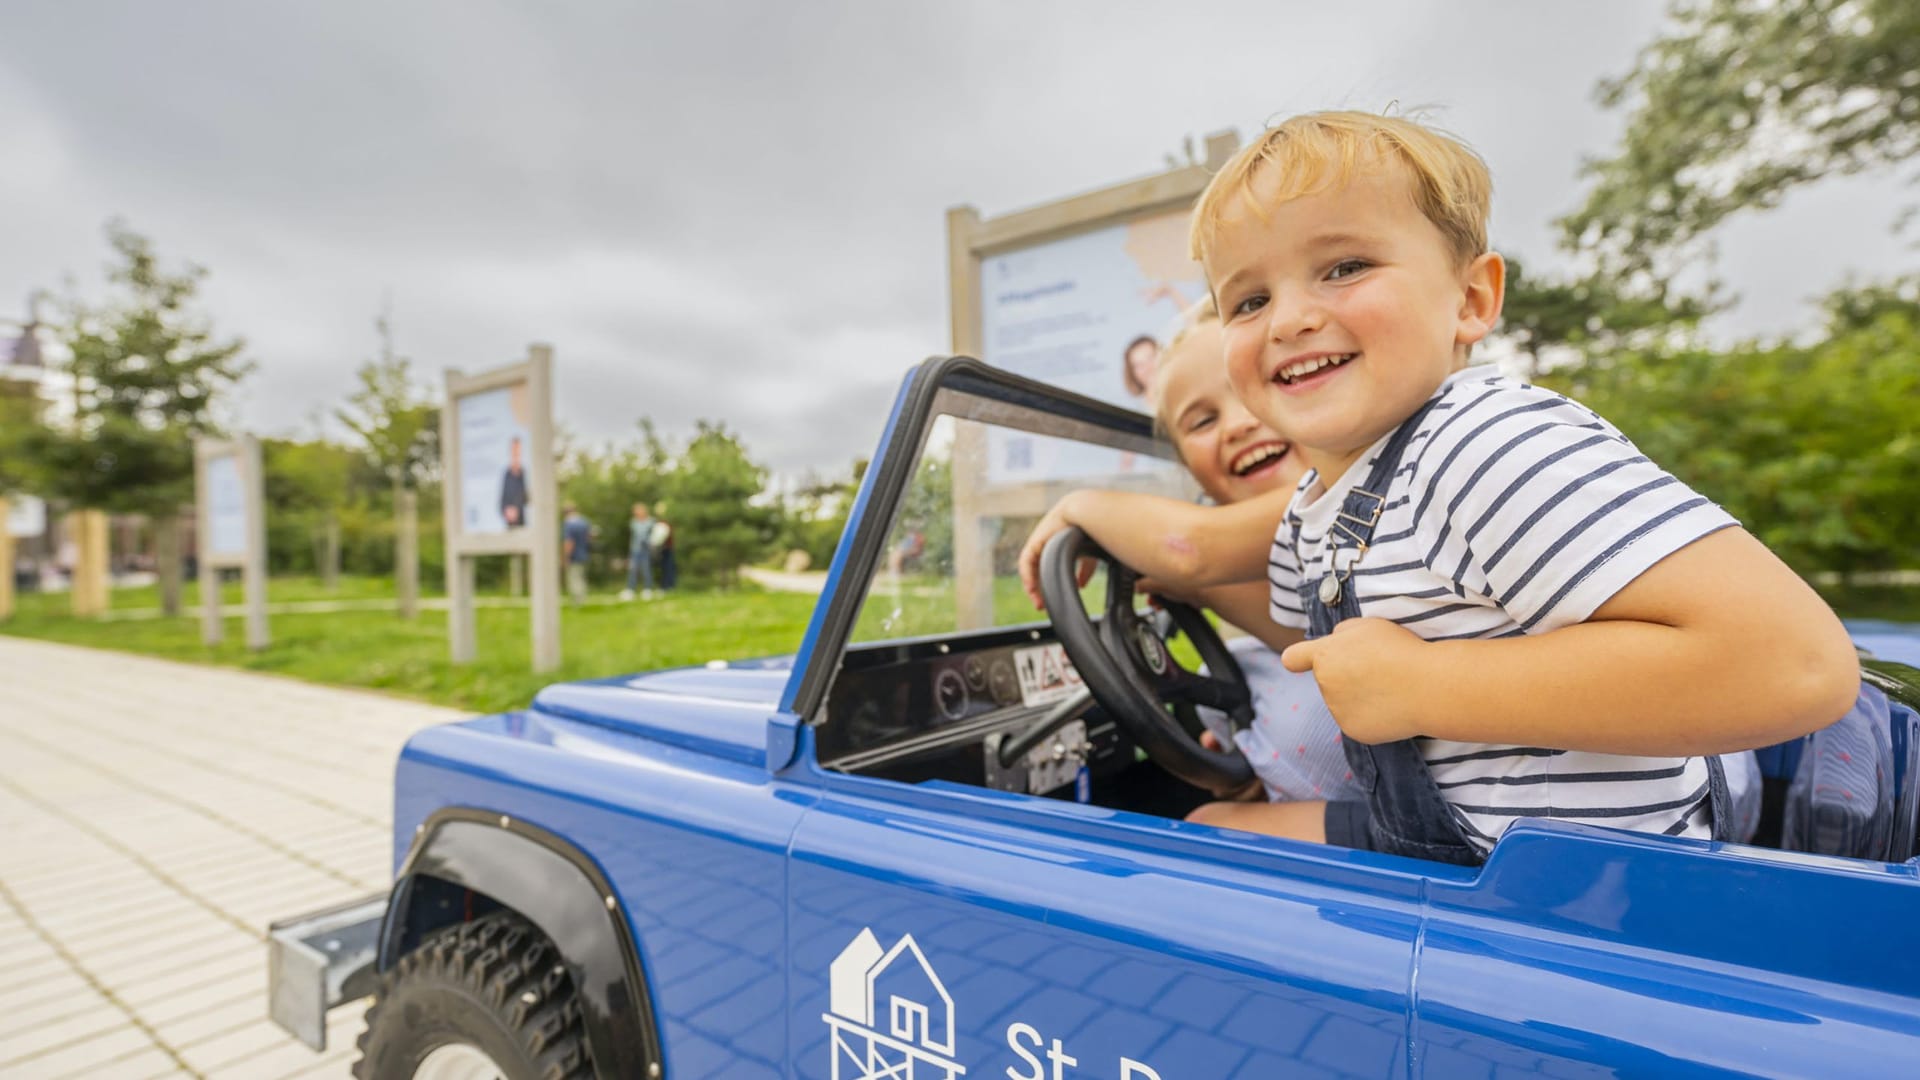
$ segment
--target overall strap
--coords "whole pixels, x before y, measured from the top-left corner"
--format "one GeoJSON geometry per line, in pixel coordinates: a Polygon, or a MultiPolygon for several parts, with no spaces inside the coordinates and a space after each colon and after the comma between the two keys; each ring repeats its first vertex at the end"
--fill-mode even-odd
{"type": "Polygon", "coordinates": [[[1349,585],[1353,569],[1369,548],[1387,500],[1386,494],[1409,444],[1438,399],[1437,395],[1399,426],[1377,454],[1364,481],[1349,490],[1328,531],[1327,572],[1307,600],[1311,637],[1328,634],[1339,621],[1360,616],[1357,589],[1349,585]]]}
{"type": "MultiPolygon", "coordinates": [[[[1371,850],[1464,865],[1478,865],[1482,860],[1435,784],[1416,742],[1410,738],[1371,746],[1345,739],[1341,742],[1355,782],[1368,795],[1367,842],[1371,850]]],[[[1308,616],[1310,637],[1323,637],[1344,619],[1360,617],[1357,588],[1350,581],[1355,566],[1366,554],[1385,506],[1387,490],[1413,437],[1430,412],[1437,396],[1396,429],[1376,456],[1364,481],[1348,491],[1328,533],[1327,571],[1316,585],[1302,580],[1298,593],[1308,616]]]]}

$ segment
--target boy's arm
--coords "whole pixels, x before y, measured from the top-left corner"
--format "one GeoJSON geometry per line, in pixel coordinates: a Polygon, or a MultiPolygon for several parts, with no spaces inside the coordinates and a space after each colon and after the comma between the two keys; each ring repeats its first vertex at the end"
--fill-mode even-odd
{"type": "Polygon", "coordinates": [[[1708,755],[1770,745],[1822,728],[1848,711],[1859,688],[1858,654],[1837,618],[1818,595],[1747,532],[1729,527],[1693,542],[1656,563],[1603,604],[1589,620],[1544,634],[1496,640],[1427,642],[1386,619],[1366,618],[1343,621],[1330,636],[1288,648],[1282,659],[1292,671],[1312,670],[1334,716],[1348,736],[1370,744],[1421,735],[1453,740],[1654,756],[1708,755]]]}
{"type": "Polygon", "coordinates": [[[1188,591],[1206,586],[1263,579],[1274,535],[1292,492],[1278,491],[1228,506],[1202,506],[1156,495],[1088,489],[1071,493],[1054,505],[1035,527],[1018,556],[1022,585],[1037,609],[1045,607],[1037,584],[1040,553],[1051,536],[1070,526],[1078,526],[1121,563],[1176,590],[1188,591]]]}

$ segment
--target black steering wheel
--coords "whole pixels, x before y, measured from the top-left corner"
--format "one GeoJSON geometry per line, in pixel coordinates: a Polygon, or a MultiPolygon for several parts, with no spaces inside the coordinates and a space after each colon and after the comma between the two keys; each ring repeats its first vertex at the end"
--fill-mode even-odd
{"type": "Polygon", "coordinates": [[[1122,726],[1156,763],[1176,777],[1221,797],[1245,786],[1255,777],[1249,764],[1235,746],[1211,751],[1198,741],[1201,724],[1195,707],[1206,706],[1225,712],[1236,732],[1251,724],[1253,716],[1252,696],[1244,673],[1206,616],[1189,604],[1161,601],[1174,626],[1189,638],[1211,674],[1203,675],[1182,669],[1168,648],[1165,631],[1133,608],[1139,574],[1110,556],[1078,527],[1068,527],[1050,538],[1042,552],[1039,569],[1040,588],[1058,638],[1095,701],[1122,726]],[[1098,558],[1107,567],[1105,612],[1096,626],[1080,599],[1076,568],[1082,557],[1098,558]]]}

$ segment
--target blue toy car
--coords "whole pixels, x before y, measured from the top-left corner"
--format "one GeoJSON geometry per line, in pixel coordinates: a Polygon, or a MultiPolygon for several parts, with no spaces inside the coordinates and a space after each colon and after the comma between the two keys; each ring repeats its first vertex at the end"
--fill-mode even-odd
{"type": "MultiPolygon", "coordinates": [[[[1010,575],[1030,522],[1066,490],[1089,483],[1178,492],[1185,482],[1143,417],[958,358],[928,361],[908,377],[854,506],[818,608],[795,656],[548,687],[527,709],[419,732],[402,753],[395,780],[396,883],[390,897],[280,925],[274,935],[275,1014],[314,1040],[330,1005],[372,993],[360,1077],[800,1077],[824,1080],[1193,1080],[1228,1077],[1906,1076],[1920,1068],[1919,670],[1862,658],[1873,732],[1892,752],[1867,791],[1803,782],[1834,749],[1808,739],[1769,752],[1761,828],[1754,846],[1684,840],[1541,821],[1512,827],[1479,869],[1291,842],[1182,823],[1184,810],[1248,777],[1246,762],[1199,745],[1188,705],[1234,706],[1245,687],[1180,667],[1167,621],[1134,611],[1130,574],[1111,566],[1101,618],[1075,603],[1071,545],[1049,555],[1055,626],[1038,622],[1010,575]],[[1849,856],[1819,853],[1820,836],[1856,845],[1849,856]]],[[[1220,657],[1205,619],[1177,618],[1203,659],[1220,657]]]]}

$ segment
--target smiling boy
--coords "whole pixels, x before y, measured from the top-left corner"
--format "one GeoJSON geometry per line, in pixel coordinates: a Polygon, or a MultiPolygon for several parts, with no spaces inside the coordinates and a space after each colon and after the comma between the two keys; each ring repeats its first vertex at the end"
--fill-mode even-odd
{"type": "Polygon", "coordinates": [[[1314,672],[1370,798],[1363,804],[1334,804],[1299,837],[1458,862],[1477,862],[1514,820],[1550,817],[1693,837],[1715,836],[1725,785],[1708,755],[1782,741],[1826,725],[1846,711],[1858,686],[1856,657],[1843,628],[1815,594],[1730,517],[1645,458],[1607,422],[1569,399],[1468,366],[1469,353],[1499,319],[1505,264],[1485,243],[1491,183],[1482,161],[1460,142],[1410,120],[1346,112],[1298,116],[1271,130],[1225,165],[1195,208],[1192,240],[1224,319],[1225,361],[1233,389],[1252,414],[1288,438],[1310,468],[1283,515],[1270,499],[1211,509],[1116,492],[1075,492],[1047,514],[1021,554],[1031,595],[1040,547],[1059,528],[1078,524],[1122,562],[1182,589],[1265,578],[1275,624],[1308,633],[1284,654],[1289,669],[1314,672]]]}

